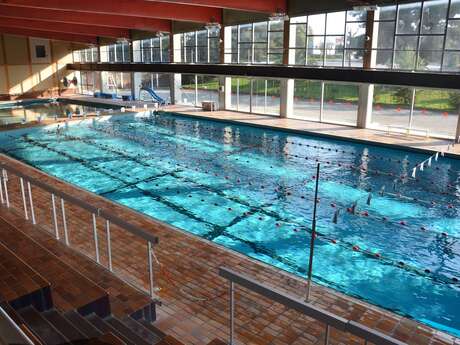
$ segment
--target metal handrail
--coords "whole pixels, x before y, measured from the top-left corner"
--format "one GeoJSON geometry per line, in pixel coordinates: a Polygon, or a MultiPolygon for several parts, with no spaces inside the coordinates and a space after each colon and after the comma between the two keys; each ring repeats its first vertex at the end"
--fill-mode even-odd
{"type": "Polygon", "coordinates": [[[154,255],[153,250],[153,246],[159,242],[158,238],[139,227],[124,220],[110,212],[101,208],[96,207],[83,200],[71,195],[35,178],[28,176],[16,168],[4,162],[0,162],[0,194],[1,204],[5,203],[8,208],[10,207],[8,192],[7,175],[9,172],[19,177],[21,193],[24,211],[24,216],[27,221],[30,217],[33,225],[37,224],[35,216],[31,185],[33,185],[51,194],[52,216],[52,220],[56,239],[60,241],[56,202],[56,196],[60,198],[62,217],[62,224],[64,232],[64,240],[66,245],[70,247],[65,208],[65,202],[68,202],[90,212],[92,216],[92,221],[93,235],[95,250],[95,260],[97,264],[101,264],[100,259],[97,220],[98,216],[105,220],[105,228],[107,240],[108,269],[113,273],[110,227],[111,223],[116,225],[135,236],[147,241],[147,255],[149,282],[149,293],[152,298],[155,298],[155,286],[153,264],[152,256],[154,255]]]}
{"type": "Polygon", "coordinates": [[[19,326],[8,314],[0,305],[0,323],[3,321],[7,323],[6,325],[7,330],[0,326],[0,330],[3,330],[0,333],[0,340],[4,341],[8,344],[21,344],[34,345],[34,343],[25,333],[19,326]]]}
{"type": "Polygon", "coordinates": [[[220,267],[219,272],[220,276],[230,281],[230,327],[229,344],[234,344],[234,283],[245,288],[303,314],[325,324],[326,328],[325,344],[329,344],[329,339],[330,327],[349,333],[365,340],[366,343],[371,342],[377,345],[407,345],[407,344],[380,332],[369,328],[355,321],[349,320],[334,314],[308,303],[301,299],[290,295],[278,289],[264,285],[246,275],[238,273],[228,268],[220,267]]]}
{"type": "Polygon", "coordinates": [[[141,228],[133,224],[127,222],[105,210],[94,206],[83,200],[73,196],[37,179],[31,177],[23,173],[19,170],[3,162],[0,162],[0,169],[4,169],[13,173],[13,174],[26,180],[37,187],[38,187],[65,200],[70,203],[74,204],[90,212],[98,215],[123,228],[134,235],[153,243],[158,243],[158,237],[155,236],[147,232],[141,228]]]}

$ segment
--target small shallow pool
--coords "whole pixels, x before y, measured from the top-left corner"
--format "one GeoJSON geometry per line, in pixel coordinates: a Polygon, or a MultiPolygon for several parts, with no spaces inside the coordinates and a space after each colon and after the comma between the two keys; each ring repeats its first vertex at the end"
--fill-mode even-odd
{"type": "Polygon", "coordinates": [[[70,116],[82,116],[88,113],[93,113],[107,108],[119,109],[121,106],[109,105],[99,103],[81,102],[75,101],[73,102],[67,99],[36,99],[32,100],[28,100],[9,102],[0,102],[0,125],[4,125],[22,123],[39,120],[39,118],[43,119],[66,118],[70,116]]]}
{"type": "Polygon", "coordinates": [[[318,226],[313,273],[316,282],[417,320],[460,337],[460,185],[460,161],[444,157],[418,174],[416,179],[410,177],[412,167],[429,156],[419,153],[219,122],[195,119],[168,113],[153,116],[133,115],[106,117],[72,123],[67,130],[58,135],[54,126],[4,132],[0,134],[1,151],[43,171],[186,231],[305,278],[308,263],[309,245],[316,163],[321,163],[318,212],[318,226]],[[355,203],[355,212],[350,212],[355,203]]]}

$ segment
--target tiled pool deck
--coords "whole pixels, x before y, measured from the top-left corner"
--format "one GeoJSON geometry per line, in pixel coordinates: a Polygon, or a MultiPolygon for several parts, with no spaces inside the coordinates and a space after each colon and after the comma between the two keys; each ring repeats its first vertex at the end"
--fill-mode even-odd
{"type": "MultiPolygon", "coordinates": [[[[0,161],[7,162],[31,176],[53,185],[72,195],[87,201],[94,205],[111,211],[124,219],[140,226],[159,237],[160,243],[156,248],[156,254],[161,264],[161,269],[155,264],[155,270],[163,305],[158,308],[157,327],[187,344],[205,344],[215,338],[226,339],[228,332],[228,283],[217,275],[217,270],[222,265],[253,276],[259,281],[264,282],[301,298],[306,286],[304,280],[179,230],[160,223],[129,209],[55,179],[5,156],[0,156],[0,161]]],[[[306,345],[323,343],[324,325],[254,294],[237,288],[236,295],[236,337],[239,344],[301,344],[306,345]]],[[[314,285],[312,293],[312,303],[339,315],[362,323],[411,344],[460,344],[460,340],[409,319],[397,315],[324,287],[314,285]]],[[[215,117],[221,119],[247,122],[275,127],[279,126],[299,129],[368,140],[379,140],[384,143],[438,150],[445,149],[447,142],[441,140],[399,136],[390,137],[383,133],[346,127],[231,112],[220,112],[206,113],[188,108],[173,106],[171,110],[197,116],[215,117]]],[[[114,227],[112,231],[112,248],[115,271],[147,287],[146,244],[114,227]]],[[[90,256],[94,256],[91,225],[91,215],[86,211],[66,204],[71,246],[80,250],[90,256]]],[[[33,195],[39,223],[46,224],[52,233],[50,201],[50,194],[34,188],[33,195]]],[[[331,344],[363,344],[361,340],[333,329],[331,336],[331,344]]],[[[11,176],[10,191],[13,207],[22,210],[18,180],[11,176]]],[[[107,263],[106,242],[103,220],[98,220],[102,264],[107,263]]],[[[460,154],[459,145],[454,148],[456,154],[460,154]]],[[[62,224],[60,216],[58,222],[62,224]]]]}

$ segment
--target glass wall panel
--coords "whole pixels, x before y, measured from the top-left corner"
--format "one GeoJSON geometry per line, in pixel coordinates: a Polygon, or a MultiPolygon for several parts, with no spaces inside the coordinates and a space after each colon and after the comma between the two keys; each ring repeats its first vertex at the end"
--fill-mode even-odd
{"type": "Polygon", "coordinates": [[[212,101],[219,105],[219,77],[214,76],[197,75],[197,90],[198,106],[201,106],[201,102],[206,101],[212,101]]]}
{"type": "Polygon", "coordinates": [[[403,128],[407,128],[409,124],[411,108],[412,94],[412,89],[407,87],[385,86],[379,85],[375,85],[374,90],[373,105],[371,119],[371,127],[385,129],[389,126],[395,126],[403,128]]]}
{"type": "Polygon", "coordinates": [[[125,95],[131,95],[131,74],[122,72],[110,72],[105,71],[101,72],[102,82],[102,92],[114,94],[118,97],[125,95]]]}
{"type": "Polygon", "coordinates": [[[258,64],[282,64],[283,50],[284,25],[282,21],[271,21],[269,22],[261,22],[250,24],[245,24],[233,26],[229,32],[231,35],[231,48],[227,47],[225,53],[226,57],[226,61],[230,61],[233,63],[258,64]]]}
{"type": "Polygon", "coordinates": [[[324,85],[324,98],[322,120],[323,122],[336,123],[356,126],[357,122],[358,99],[359,93],[359,89],[358,85],[352,84],[333,83],[325,82],[324,85]]]}
{"type": "Polygon", "coordinates": [[[344,11],[324,14],[318,14],[307,16],[291,18],[290,26],[291,32],[295,32],[294,38],[290,39],[290,63],[299,65],[318,66],[357,67],[363,67],[363,62],[367,12],[361,11],[344,11]],[[305,39],[302,35],[306,35],[305,39]]]}
{"type": "Polygon", "coordinates": [[[219,41],[220,37],[220,29],[214,28],[216,29],[208,29],[180,34],[181,40],[181,50],[183,62],[192,63],[218,63],[220,55],[219,51],[220,49],[219,41]]]}
{"type": "Polygon", "coordinates": [[[429,135],[435,135],[452,138],[455,137],[460,106],[460,93],[457,91],[417,89],[415,95],[415,99],[414,110],[411,122],[411,128],[414,133],[420,131],[423,135],[427,130],[429,135]]]}
{"type": "Polygon", "coordinates": [[[250,97],[251,87],[251,83],[250,79],[246,78],[231,78],[231,90],[232,88],[231,97],[231,105],[230,109],[245,112],[250,112],[251,108],[250,97]]]}
{"type": "Polygon", "coordinates": [[[254,113],[267,114],[279,115],[280,111],[280,83],[278,80],[274,80],[254,79],[252,82],[252,107],[251,111],[254,113]]]}
{"type": "Polygon", "coordinates": [[[80,74],[80,82],[81,92],[82,94],[93,95],[95,91],[96,92],[100,92],[101,88],[100,81],[100,72],[81,71],[80,74]]]}
{"type": "Polygon", "coordinates": [[[140,100],[149,102],[154,101],[148,93],[144,91],[141,92],[141,88],[150,88],[154,90],[156,94],[162,98],[168,103],[170,103],[170,82],[171,78],[168,74],[148,73],[138,72],[134,73],[135,87],[135,97],[140,100]]]}
{"type": "Polygon", "coordinates": [[[180,86],[176,95],[176,102],[179,104],[189,105],[194,106],[198,106],[196,96],[197,85],[196,82],[196,76],[192,74],[182,74],[181,77],[180,86]]]}
{"type": "Polygon", "coordinates": [[[314,121],[320,121],[321,97],[321,88],[322,83],[321,81],[299,80],[295,80],[294,85],[294,94],[293,113],[292,117],[295,118],[304,119],[314,121]]]}
{"type": "Polygon", "coordinates": [[[375,12],[374,31],[378,33],[374,46],[377,58],[375,67],[405,70],[456,71],[455,60],[456,52],[460,51],[460,22],[456,17],[456,6],[459,0],[431,0],[398,5],[381,7],[375,12]],[[396,12],[398,15],[396,20],[396,12]]]}

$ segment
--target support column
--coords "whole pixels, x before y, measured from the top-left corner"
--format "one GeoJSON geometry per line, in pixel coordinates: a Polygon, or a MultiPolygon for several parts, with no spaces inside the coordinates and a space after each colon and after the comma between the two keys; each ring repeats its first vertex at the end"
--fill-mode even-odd
{"type": "MultiPolygon", "coordinates": [[[[374,84],[361,84],[359,87],[357,123],[357,128],[367,128],[371,123],[374,88],[374,84]]],[[[364,69],[370,69],[375,67],[376,55],[374,48],[377,41],[378,30],[375,30],[374,23],[375,11],[367,11],[366,32],[366,39],[364,47],[363,66],[364,69]]]]}
{"type": "Polygon", "coordinates": [[[284,118],[291,117],[293,113],[294,91],[294,79],[282,79],[280,83],[280,117],[284,118]]]}
{"type": "MultiPolygon", "coordinates": [[[[180,35],[171,33],[170,36],[170,50],[171,63],[177,63],[182,61],[181,50],[181,44],[180,35]]],[[[181,80],[181,74],[172,73],[170,76],[170,96],[171,104],[176,104],[176,98],[179,98],[181,96],[180,91],[182,81],[181,80]]]]}
{"type": "MultiPolygon", "coordinates": [[[[294,89],[294,85],[295,83],[294,79],[282,79],[280,82],[280,117],[286,118],[293,116],[294,89]]],[[[291,41],[290,24],[290,20],[285,20],[284,23],[283,48],[283,65],[289,65],[290,63],[294,63],[293,59],[293,55],[289,49],[291,41]]]]}
{"type": "Polygon", "coordinates": [[[459,105],[458,112],[458,117],[456,133],[455,140],[456,143],[460,143],[460,107],[459,105]]]}
{"type": "MultiPolygon", "coordinates": [[[[99,78],[100,92],[103,92],[103,80],[102,73],[103,73],[102,71],[98,73],[97,72],[93,72],[94,74],[94,78],[99,78]]],[[[96,62],[101,63],[102,61],[102,53],[101,48],[100,39],[101,38],[97,37],[97,43],[98,61],[96,62]]],[[[81,86],[81,82],[80,80],[80,84],[81,86]]],[[[108,60],[109,59],[105,60],[108,61],[108,60]]]]}
{"type": "MultiPolygon", "coordinates": [[[[129,61],[130,63],[134,62],[134,53],[135,55],[134,49],[134,45],[133,43],[131,31],[130,32],[130,39],[128,43],[129,47],[129,61]]],[[[131,80],[131,94],[132,100],[136,100],[136,91],[135,76],[135,72],[131,72],[131,76],[130,74],[131,80]]]]}
{"type": "MultiPolygon", "coordinates": [[[[220,39],[219,43],[220,51],[220,63],[223,64],[227,63],[231,63],[231,54],[225,54],[232,51],[231,43],[231,27],[222,27],[220,31],[220,39]]],[[[219,77],[219,110],[223,110],[231,108],[231,77],[223,77],[219,77]]]]}

